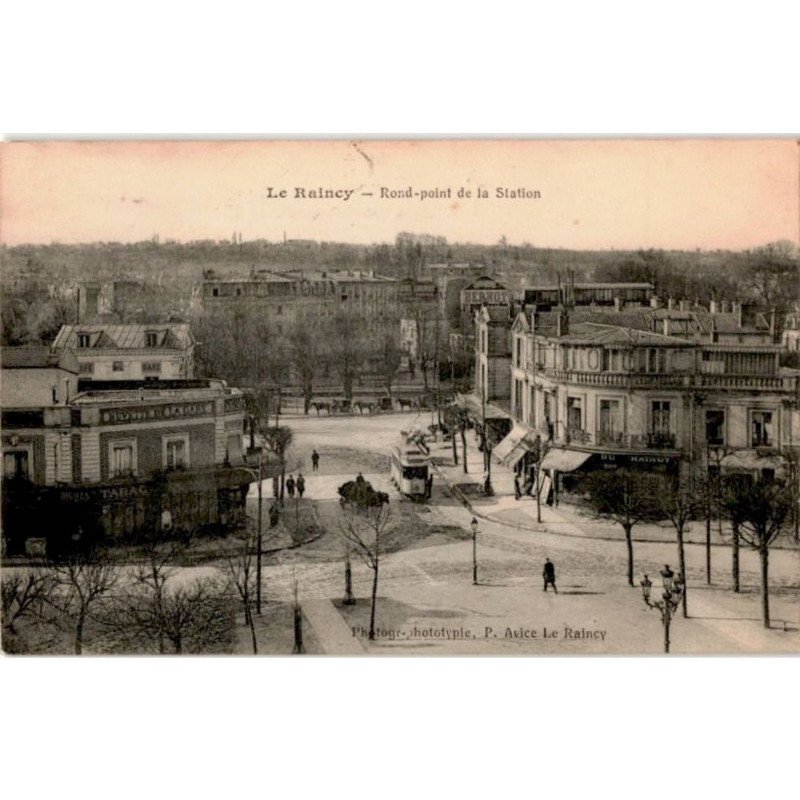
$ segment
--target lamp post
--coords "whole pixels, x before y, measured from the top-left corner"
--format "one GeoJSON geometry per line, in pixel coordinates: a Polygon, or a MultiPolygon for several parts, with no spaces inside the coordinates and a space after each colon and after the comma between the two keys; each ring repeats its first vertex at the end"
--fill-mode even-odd
{"type": "Polygon", "coordinates": [[[478,520],[474,516],[471,521],[473,548],[473,585],[478,585],[477,572],[477,542],[478,520]]]}
{"type": "Polygon", "coordinates": [[[652,582],[646,573],[640,583],[642,589],[644,601],[649,608],[654,608],[660,611],[664,628],[664,652],[668,654],[670,650],[670,624],[673,616],[680,603],[684,588],[684,583],[681,575],[676,576],[669,566],[665,564],[664,569],[660,571],[663,583],[662,600],[651,601],[652,582]]]}

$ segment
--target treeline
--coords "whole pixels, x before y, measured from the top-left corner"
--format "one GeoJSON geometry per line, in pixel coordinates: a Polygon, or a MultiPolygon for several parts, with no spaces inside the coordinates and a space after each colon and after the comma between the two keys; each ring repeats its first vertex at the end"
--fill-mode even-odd
{"type": "Polygon", "coordinates": [[[447,364],[446,337],[436,334],[437,320],[422,310],[417,310],[412,321],[416,328],[416,353],[410,357],[400,342],[400,320],[382,317],[371,319],[343,311],[330,317],[298,319],[278,327],[274,321],[257,312],[199,313],[192,318],[192,327],[198,342],[196,353],[197,370],[204,376],[222,378],[232,385],[255,389],[291,388],[302,393],[306,414],[321,383],[334,386],[351,402],[359,381],[367,381],[380,386],[391,399],[395,384],[403,373],[411,381],[420,379],[425,390],[433,384],[435,365],[447,364]]]}

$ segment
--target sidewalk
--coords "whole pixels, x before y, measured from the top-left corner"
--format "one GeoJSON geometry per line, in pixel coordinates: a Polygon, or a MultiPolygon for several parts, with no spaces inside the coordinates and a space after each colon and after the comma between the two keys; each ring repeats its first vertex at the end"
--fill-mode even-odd
{"type": "Polygon", "coordinates": [[[352,636],[352,632],[341,615],[329,600],[305,600],[302,604],[302,610],[306,620],[311,626],[318,641],[326,655],[364,655],[366,651],[357,636],[352,636]]]}
{"type": "MultiPolygon", "coordinates": [[[[468,431],[468,474],[463,472],[461,443],[458,439],[459,466],[452,465],[452,443],[432,443],[431,454],[434,459],[434,469],[438,476],[475,516],[521,530],[552,533],[572,537],[624,542],[624,533],[621,526],[605,519],[593,517],[591,511],[561,502],[558,507],[541,504],[541,522],[537,522],[537,506],[535,497],[524,495],[517,501],[514,496],[514,478],[512,470],[494,461],[490,469],[495,496],[488,498],[476,492],[464,492],[460,489],[468,482],[479,484],[483,474],[483,454],[478,451],[477,437],[468,431]]],[[[672,544],[676,541],[675,529],[668,521],[657,523],[639,523],[633,529],[633,542],[672,544]]],[[[685,544],[706,545],[705,520],[700,520],[689,523],[684,535],[685,544]]],[[[730,525],[724,521],[720,535],[718,520],[713,519],[711,529],[711,543],[713,547],[729,547],[731,543],[730,525]]],[[[774,545],[774,549],[800,551],[800,547],[787,536],[774,545]]]]}

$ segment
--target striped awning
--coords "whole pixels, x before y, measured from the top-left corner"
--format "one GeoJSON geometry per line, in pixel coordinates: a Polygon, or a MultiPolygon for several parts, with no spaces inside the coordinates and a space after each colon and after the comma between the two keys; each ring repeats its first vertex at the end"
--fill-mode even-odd
{"type": "Polygon", "coordinates": [[[515,423],[508,435],[495,446],[492,452],[499,460],[507,466],[512,467],[530,450],[535,446],[534,442],[536,435],[529,427],[515,423]]]}

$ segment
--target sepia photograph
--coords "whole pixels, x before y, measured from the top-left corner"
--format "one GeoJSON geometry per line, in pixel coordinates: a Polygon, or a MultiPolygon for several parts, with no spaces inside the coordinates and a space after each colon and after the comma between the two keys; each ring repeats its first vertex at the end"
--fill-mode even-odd
{"type": "Polygon", "coordinates": [[[642,656],[775,655],[800,653],[800,149],[793,138],[583,139],[5,141],[0,146],[0,391],[2,450],[2,651],[7,656],[642,656]]]}

